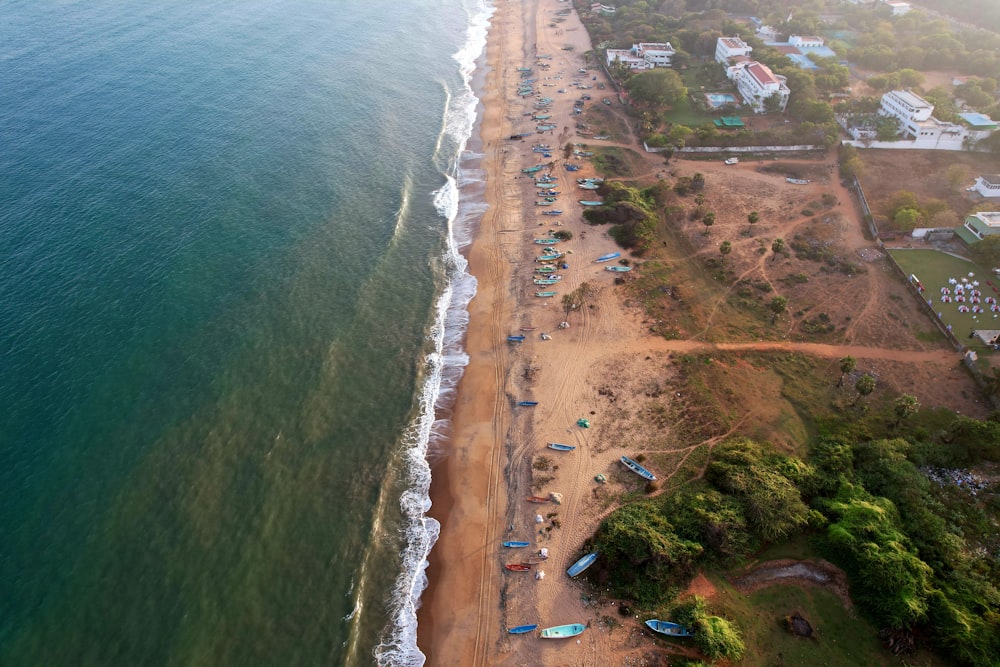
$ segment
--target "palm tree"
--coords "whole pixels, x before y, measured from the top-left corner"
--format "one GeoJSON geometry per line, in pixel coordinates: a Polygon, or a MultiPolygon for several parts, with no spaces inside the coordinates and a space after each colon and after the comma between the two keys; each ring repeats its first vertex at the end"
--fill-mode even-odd
{"type": "Polygon", "coordinates": [[[772,242],[771,247],[773,253],[772,261],[774,261],[780,253],[782,253],[785,245],[783,239],[777,238],[772,242]]]}
{"type": "Polygon", "coordinates": [[[714,212],[708,212],[703,216],[702,221],[706,228],[705,234],[709,234],[709,228],[714,224],[715,220],[715,216],[714,212]]]}
{"type": "Polygon", "coordinates": [[[759,213],[756,211],[752,211],[747,215],[749,225],[748,232],[752,234],[752,226],[759,221],[759,213]]]}
{"type": "Polygon", "coordinates": [[[876,380],[871,374],[865,373],[855,382],[855,388],[858,394],[852,405],[856,404],[860,398],[870,395],[876,387],[876,380]]]}
{"type": "Polygon", "coordinates": [[[724,265],[726,256],[732,252],[732,244],[728,241],[724,241],[719,245],[719,250],[722,256],[724,265]]]}
{"type": "Polygon", "coordinates": [[[845,375],[850,374],[856,367],[856,360],[850,356],[845,356],[839,360],[839,365],[841,373],[840,377],[836,386],[841,387],[845,375]]]}
{"type": "Polygon", "coordinates": [[[787,309],[787,299],[782,296],[775,296],[772,300],[769,305],[770,310],[773,311],[772,324],[776,321],[777,317],[787,309]]]}
{"type": "Polygon", "coordinates": [[[916,412],[920,407],[918,400],[913,395],[903,394],[895,400],[893,408],[897,419],[894,425],[894,428],[899,426],[903,419],[907,418],[916,412]]]}

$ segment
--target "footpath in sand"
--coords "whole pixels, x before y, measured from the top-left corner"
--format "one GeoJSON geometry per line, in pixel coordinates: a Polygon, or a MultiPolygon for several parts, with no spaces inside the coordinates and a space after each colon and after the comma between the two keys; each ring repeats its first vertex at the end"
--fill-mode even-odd
{"type": "MultiPolygon", "coordinates": [[[[585,226],[578,200],[592,198],[576,187],[576,177],[596,175],[588,162],[571,158],[581,171],[565,171],[562,147],[576,140],[573,103],[587,92],[597,105],[613,91],[596,89],[602,77],[596,69],[580,75],[590,40],[575,11],[559,16],[572,5],[558,0],[512,0],[497,4],[487,44],[488,67],[481,128],[488,208],[469,253],[470,270],[478,280],[478,291],[470,306],[470,323],[466,344],[470,360],[458,389],[451,440],[432,462],[432,514],[443,525],[427,571],[430,583],[419,611],[418,642],[430,665],[603,665],[658,650],[641,625],[588,601],[585,588],[565,575],[603,516],[612,508],[607,487],[640,488],[641,481],[620,470],[619,456],[640,453],[642,434],[610,432],[616,405],[603,392],[609,377],[641,378],[664,366],[670,354],[722,351],[798,352],[831,361],[846,356],[920,368],[927,377],[954,377],[955,356],[939,347],[920,349],[796,343],[783,340],[742,343],[709,342],[700,334],[693,339],[669,341],[647,334],[638,312],[626,308],[614,285],[615,275],[593,260],[618,249],[604,228],[585,226]],[[532,241],[559,230],[570,230],[573,240],[558,244],[567,266],[558,285],[539,287],[532,282],[542,248],[532,241]],[[521,169],[552,161],[560,216],[542,216],[534,180],[521,169]],[[541,628],[572,623],[587,624],[587,630],[573,639],[544,640],[535,633],[508,635],[506,628],[537,623],[541,628]],[[594,290],[584,309],[565,314],[561,298],[585,282],[594,290]],[[531,113],[541,96],[554,99],[546,114],[556,129],[537,135],[531,113]],[[521,562],[544,546],[551,557],[528,572],[506,572],[503,564],[521,562]],[[554,491],[562,494],[562,504],[531,504],[525,497],[554,491]],[[525,67],[531,67],[535,96],[517,95],[525,67]],[[553,146],[551,159],[530,149],[539,141],[553,146]],[[550,441],[573,445],[576,450],[563,453],[545,448],[550,441]],[[530,541],[528,549],[503,549],[504,540],[530,541]],[[610,480],[602,493],[593,479],[599,472],[610,480]],[[555,299],[535,298],[538,290],[557,291],[555,299]],[[511,334],[524,334],[524,343],[507,343],[511,334]],[[593,429],[576,426],[580,418],[593,420],[593,429]],[[537,401],[537,407],[518,407],[518,401],[537,401]],[[510,140],[511,134],[532,133],[522,140],[510,140]],[[614,629],[601,619],[617,617],[614,629]]],[[[740,177],[766,185],[782,179],[750,171],[750,164],[734,168],[700,163],[697,168],[721,183],[740,177]]],[[[875,312],[864,308],[851,327],[875,326],[875,312]]],[[[620,382],[612,390],[624,401],[643,390],[620,382]]],[[[845,242],[850,246],[866,244],[858,227],[845,242]]],[[[745,211],[734,212],[745,226],[745,211]]],[[[649,169],[663,168],[661,157],[649,169]]]]}

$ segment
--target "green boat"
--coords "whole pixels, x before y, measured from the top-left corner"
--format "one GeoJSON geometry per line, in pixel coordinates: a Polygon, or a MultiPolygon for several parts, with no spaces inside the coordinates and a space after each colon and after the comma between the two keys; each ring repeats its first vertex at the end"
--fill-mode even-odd
{"type": "Polygon", "coordinates": [[[559,293],[555,291],[545,291],[543,292],[535,292],[535,296],[541,298],[549,298],[554,297],[559,293]]]}
{"type": "Polygon", "coordinates": [[[558,270],[557,267],[549,266],[543,266],[535,269],[535,273],[546,274],[550,274],[554,273],[558,270]]]}

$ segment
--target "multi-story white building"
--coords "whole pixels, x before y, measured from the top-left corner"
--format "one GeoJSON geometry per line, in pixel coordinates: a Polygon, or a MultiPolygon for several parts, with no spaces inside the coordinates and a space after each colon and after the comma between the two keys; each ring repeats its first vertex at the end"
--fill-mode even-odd
{"type": "Polygon", "coordinates": [[[676,52],[671,43],[666,43],[642,43],[634,44],[631,49],[607,49],[606,54],[607,65],[612,65],[615,61],[627,65],[630,69],[637,70],[651,69],[657,67],[670,67],[671,59],[676,52]]]}
{"type": "Polygon", "coordinates": [[[715,55],[715,61],[728,65],[729,60],[737,56],[749,56],[753,49],[737,36],[732,37],[718,37],[715,55]]]}
{"type": "Polygon", "coordinates": [[[787,105],[790,91],[786,84],[786,77],[774,74],[767,66],[755,61],[748,61],[735,64],[727,69],[727,76],[733,81],[745,104],[753,108],[755,113],[763,113],[765,109],[765,100],[776,94],[780,101],[779,110],[784,111],[787,105]]]}
{"type": "Polygon", "coordinates": [[[917,95],[907,90],[889,91],[882,96],[879,113],[885,116],[894,117],[899,121],[901,133],[916,137],[920,136],[921,129],[920,124],[930,119],[933,111],[933,105],[917,95]]]}
{"type": "Polygon", "coordinates": [[[964,222],[964,227],[975,236],[977,240],[981,240],[985,237],[1000,234],[1000,212],[980,212],[969,215],[964,222]]]}

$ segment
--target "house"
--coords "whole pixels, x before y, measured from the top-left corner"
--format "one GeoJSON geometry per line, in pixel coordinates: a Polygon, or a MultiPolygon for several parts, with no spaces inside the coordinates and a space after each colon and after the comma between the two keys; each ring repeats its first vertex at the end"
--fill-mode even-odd
{"type": "Polygon", "coordinates": [[[790,36],[788,40],[788,44],[797,48],[820,48],[824,46],[824,42],[823,38],[816,36],[799,36],[790,36]]]}
{"type": "Polygon", "coordinates": [[[634,45],[629,49],[606,49],[606,62],[609,67],[616,61],[629,67],[629,69],[636,70],[652,69],[656,67],[670,67],[671,59],[676,52],[670,43],[639,43],[634,45]]]}
{"type": "Polygon", "coordinates": [[[980,175],[971,189],[977,192],[982,196],[991,198],[1000,197],[1000,175],[994,174],[988,175],[980,175]]]}
{"type": "Polygon", "coordinates": [[[765,65],[756,61],[739,62],[727,69],[727,75],[733,82],[745,103],[753,109],[755,113],[763,113],[765,109],[765,100],[775,94],[779,97],[779,110],[784,111],[787,105],[790,91],[786,84],[786,78],[775,74],[765,65]]]}
{"type": "Polygon", "coordinates": [[[961,122],[967,129],[968,138],[971,143],[977,142],[989,136],[999,128],[998,123],[984,114],[974,112],[958,113],[961,122]]]}
{"type": "Polygon", "coordinates": [[[892,16],[900,16],[909,12],[912,8],[909,3],[898,0],[890,0],[884,3],[890,10],[892,16]]]}
{"type": "MultiPolygon", "coordinates": [[[[895,90],[883,95],[878,113],[881,115],[896,118],[899,124],[899,135],[909,142],[886,146],[880,145],[874,147],[913,148],[940,150],[967,150],[998,129],[998,124],[987,116],[977,113],[969,113],[959,114],[962,123],[953,123],[941,121],[932,115],[934,106],[909,90],[895,90]]],[[[855,140],[863,138],[852,131],[855,140]]]]}
{"type": "Polygon", "coordinates": [[[643,70],[647,68],[647,64],[644,58],[635,55],[631,49],[606,49],[606,60],[608,67],[612,66],[616,62],[626,66],[631,70],[643,70]]]}
{"type": "Polygon", "coordinates": [[[980,241],[987,236],[997,235],[1000,234],[1000,212],[980,212],[968,216],[962,226],[956,229],[956,234],[964,241],[970,245],[980,241]]]}
{"type": "Polygon", "coordinates": [[[715,55],[715,61],[726,64],[733,58],[737,56],[748,56],[754,49],[737,36],[732,37],[718,37],[715,55]]]}

